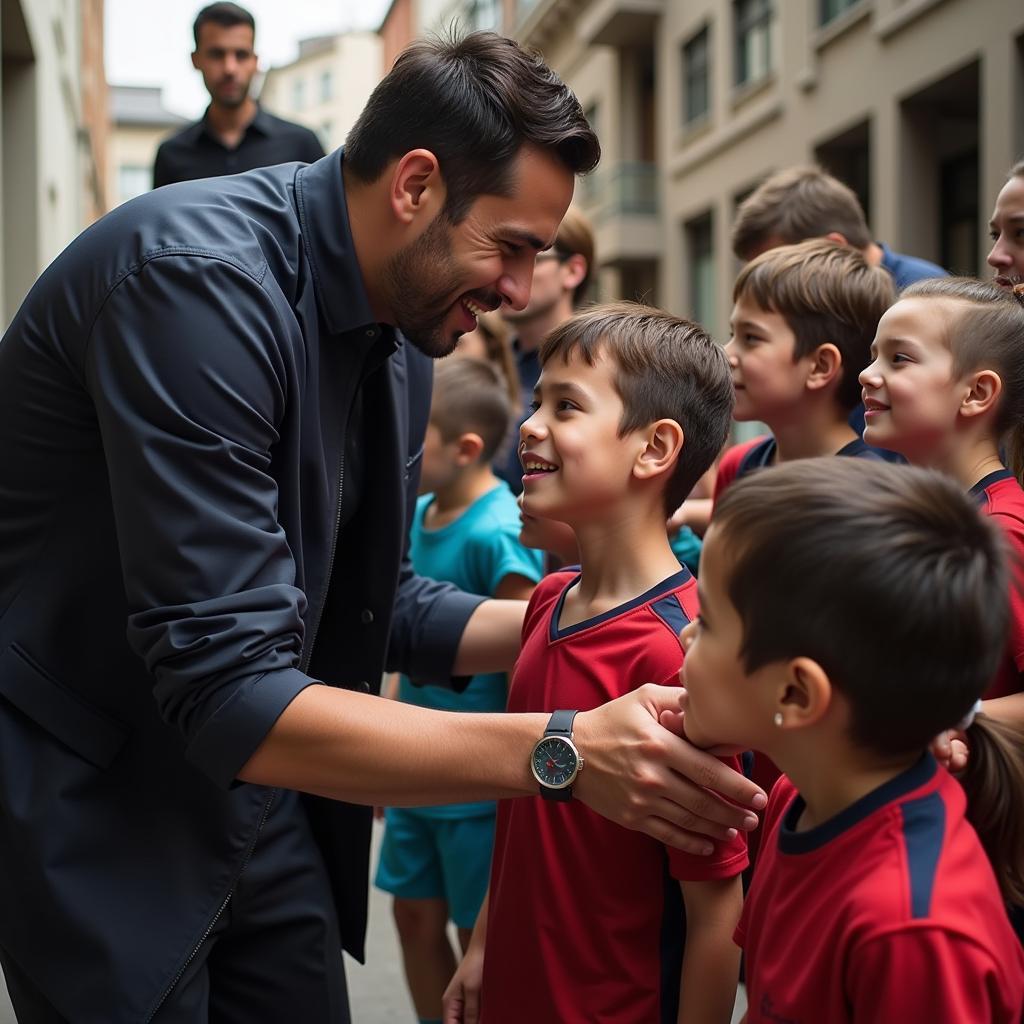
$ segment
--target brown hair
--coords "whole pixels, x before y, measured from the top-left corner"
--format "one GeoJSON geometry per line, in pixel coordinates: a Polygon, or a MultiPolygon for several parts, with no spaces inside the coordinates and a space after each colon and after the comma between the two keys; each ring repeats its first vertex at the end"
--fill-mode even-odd
{"type": "Polygon", "coordinates": [[[684,443],[674,471],[667,481],[665,491],[666,516],[675,510],[711,464],[725,442],[729,430],[734,398],[729,367],[723,351],[700,325],[648,306],[626,301],[593,306],[573,316],[547,335],[538,353],[541,365],[558,356],[565,362],[575,351],[591,366],[603,352],[616,363],[615,385],[625,407],[619,427],[619,437],[664,418],[676,421],[683,430],[684,443]]]}
{"type": "Polygon", "coordinates": [[[429,420],[437,428],[445,442],[452,442],[465,433],[477,433],[484,443],[480,458],[481,463],[490,462],[507,433],[511,417],[511,407],[506,389],[497,370],[490,363],[471,357],[443,359],[434,366],[434,385],[429,420]]]}
{"type": "Polygon", "coordinates": [[[559,256],[567,258],[578,253],[586,262],[586,273],[575,289],[573,295],[573,307],[578,308],[588,296],[594,266],[595,250],[593,229],[590,220],[576,207],[571,205],[565,214],[557,233],[554,249],[559,256]]]}
{"type": "Polygon", "coordinates": [[[995,429],[1004,440],[1009,465],[1018,480],[1024,484],[1024,294],[1016,290],[1010,292],[989,283],[969,278],[936,278],[913,283],[901,293],[900,298],[920,298],[943,299],[959,304],[958,314],[946,320],[945,342],[953,357],[953,372],[957,378],[981,368],[991,368],[999,375],[1003,387],[996,418],[995,429]]]}
{"type": "Polygon", "coordinates": [[[771,176],[740,204],[732,230],[732,250],[739,259],[747,260],[770,244],[790,244],[836,232],[842,234],[850,246],[863,251],[872,241],[862,208],[853,190],[819,167],[811,165],[788,168],[771,176]]]}
{"type": "MultiPolygon", "coordinates": [[[[714,530],[721,535],[726,558],[727,593],[743,622],[742,658],[748,674],[767,664],[805,656],[817,661],[850,705],[852,741],[885,756],[925,751],[935,736],[962,720],[992,681],[1003,653],[1009,619],[1008,576],[1003,536],[953,480],[934,471],[867,460],[827,457],[800,460],[752,473],[730,487],[715,508],[714,530]]],[[[981,715],[968,731],[971,752],[963,783],[971,804],[971,817],[1008,897],[1024,903],[1024,816],[1018,812],[1024,789],[1024,736],[981,715]]]]}
{"type": "Polygon", "coordinates": [[[891,276],[882,267],[872,267],[858,250],[825,239],[816,238],[766,251],[745,266],[737,277],[733,292],[734,302],[746,295],[761,308],[781,315],[795,335],[794,361],[801,358],[827,342],[838,347],[842,360],[842,369],[836,393],[837,402],[846,410],[854,408],[860,400],[861,392],[858,375],[870,362],[870,349],[880,317],[896,298],[891,276]]]}
{"type": "Polygon", "coordinates": [[[1024,160],[1020,160],[1011,167],[1007,180],[1014,177],[1024,177],[1024,160]]]}
{"type": "Polygon", "coordinates": [[[378,84],[345,141],[345,166],[360,182],[376,182],[390,161],[416,148],[427,148],[437,157],[447,191],[444,213],[452,223],[459,223],[479,195],[509,196],[514,183],[515,158],[524,144],[534,145],[549,152],[575,175],[593,170],[600,158],[600,145],[576,97],[538,55],[523,48],[515,41],[490,32],[478,32],[463,36],[414,40],[397,58],[390,73],[378,84]]]}

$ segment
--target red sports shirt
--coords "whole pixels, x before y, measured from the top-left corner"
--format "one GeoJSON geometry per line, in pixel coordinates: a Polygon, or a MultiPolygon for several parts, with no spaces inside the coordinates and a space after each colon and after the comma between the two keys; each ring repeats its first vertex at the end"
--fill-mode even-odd
{"type": "MultiPolygon", "coordinates": [[[[665,934],[681,925],[679,910],[666,912],[666,901],[679,882],[736,877],[748,863],[743,835],[704,858],[668,849],[648,836],[614,825],[579,802],[553,803],[539,797],[500,801],[492,869],[482,996],[483,1024],[658,1024],[663,985],[678,992],[678,962],[662,956],[665,934]]],[[[575,569],[546,576],[532,596],[524,624],[522,650],[511,680],[508,707],[511,712],[549,712],[560,709],[590,710],[647,682],[676,686],[683,652],[677,635],[697,609],[695,579],[684,569],[641,597],[594,619],[560,630],[557,626],[566,590],[579,578],[575,569]]]]}
{"type": "Polygon", "coordinates": [[[996,678],[984,695],[987,700],[1017,693],[1024,689],[1024,590],[1024,492],[1010,470],[1002,469],[986,476],[971,489],[983,514],[992,516],[1001,529],[1008,543],[1010,555],[1016,564],[1011,566],[1012,578],[1010,597],[1011,619],[1007,651],[996,678]]]}
{"type": "Polygon", "coordinates": [[[1024,953],[1011,929],[994,874],[972,826],[965,819],[965,795],[955,779],[926,754],[916,765],[815,829],[793,831],[804,804],[790,781],[783,776],[773,790],[766,813],[766,833],[736,939],[746,952],[748,1024],[976,1024],[1019,1024],[1024,1003],[1024,953]]]}

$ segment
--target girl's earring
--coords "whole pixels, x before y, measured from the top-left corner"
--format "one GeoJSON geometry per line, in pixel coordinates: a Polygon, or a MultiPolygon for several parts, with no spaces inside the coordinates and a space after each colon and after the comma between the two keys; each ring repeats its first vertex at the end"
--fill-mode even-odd
{"type": "Polygon", "coordinates": [[[783,715],[780,711],[775,713],[773,718],[773,722],[775,726],[781,728],[783,725],[784,720],[783,715]]]}

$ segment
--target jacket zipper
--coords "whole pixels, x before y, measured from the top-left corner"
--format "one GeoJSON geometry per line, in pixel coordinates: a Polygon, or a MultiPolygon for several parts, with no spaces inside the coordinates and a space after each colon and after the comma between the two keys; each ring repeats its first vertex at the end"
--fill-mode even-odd
{"type": "Polygon", "coordinates": [[[249,845],[241,866],[228,892],[196,944],[187,957],[151,1012],[144,1021],[149,1024],[164,1004],[189,967],[212,932],[231,899],[238,881],[252,856],[260,834],[268,818],[271,806],[277,794],[277,789],[272,790],[264,807],[253,838],[249,845]]]}

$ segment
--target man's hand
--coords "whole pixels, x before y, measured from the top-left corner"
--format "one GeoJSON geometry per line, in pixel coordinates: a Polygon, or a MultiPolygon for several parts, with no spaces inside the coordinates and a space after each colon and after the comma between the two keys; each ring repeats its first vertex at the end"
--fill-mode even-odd
{"type": "Polygon", "coordinates": [[[471,942],[453,977],[443,995],[443,1024],[478,1024],[480,1017],[480,995],[482,984],[484,952],[484,945],[471,942]]]}
{"type": "Polygon", "coordinates": [[[575,795],[598,813],[623,826],[650,834],[655,839],[693,854],[711,854],[714,848],[707,838],[726,840],[738,829],[750,830],[757,826],[757,817],[747,808],[762,809],[768,800],[761,788],[661,724],[662,712],[669,712],[667,723],[679,712],[680,688],[648,684],[599,708],[576,715],[573,737],[584,758],[584,767],[575,785],[575,795]]]}

